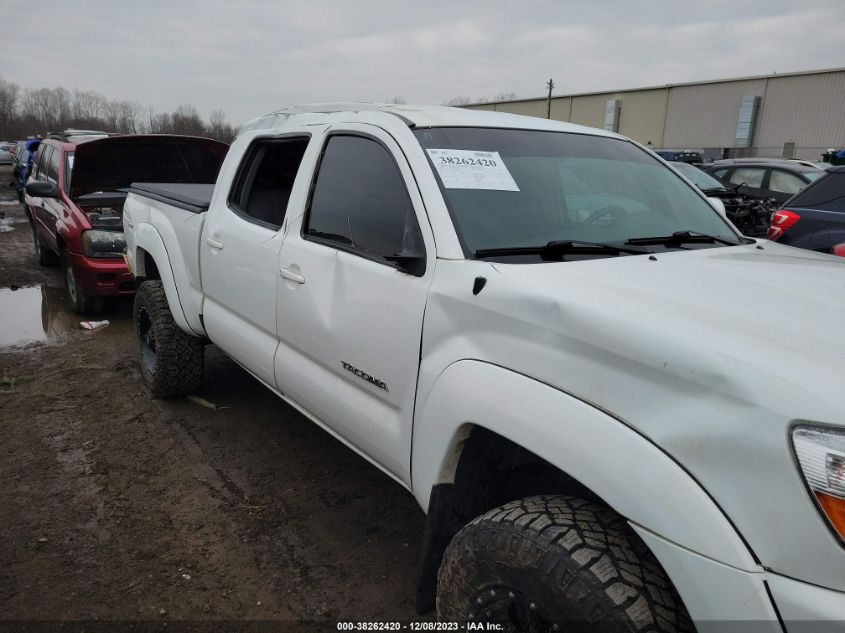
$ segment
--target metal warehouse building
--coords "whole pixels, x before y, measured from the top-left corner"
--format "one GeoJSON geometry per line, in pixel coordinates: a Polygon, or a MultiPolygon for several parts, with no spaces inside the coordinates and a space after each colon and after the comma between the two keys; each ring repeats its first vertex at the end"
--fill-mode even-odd
{"type": "Polygon", "coordinates": [[[550,105],[550,118],[615,131],[658,149],[690,149],[702,151],[706,158],[746,156],[783,156],[817,160],[830,147],[845,148],[845,68],[832,69],[675,84],[617,91],[568,95],[539,98],[472,104],[464,107],[546,117],[550,105]]]}

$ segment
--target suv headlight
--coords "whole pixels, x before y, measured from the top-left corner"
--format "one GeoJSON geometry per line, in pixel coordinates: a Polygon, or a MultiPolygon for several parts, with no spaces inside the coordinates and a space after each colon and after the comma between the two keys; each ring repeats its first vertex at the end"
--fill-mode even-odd
{"type": "Polygon", "coordinates": [[[792,432],[792,440],[798,462],[806,482],[831,526],[840,537],[845,541],[845,429],[823,426],[797,425],[792,432]]]}
{"type": "Polygon", "coordinates": [[[89,257],[96,258],[122,258],[126,245],[124,233],[121,231],[93,230],[87,230],[82,235],[82,246],[84,254],[89,257]]]}

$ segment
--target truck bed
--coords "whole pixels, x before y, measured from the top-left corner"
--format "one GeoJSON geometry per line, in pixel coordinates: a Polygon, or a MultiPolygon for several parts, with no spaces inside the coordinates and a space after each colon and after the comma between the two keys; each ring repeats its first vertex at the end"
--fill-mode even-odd
{"type": "Polygon", "coordinates": [[[130,192],[155,200],[161,201],[173,206],[195,213],[203,213],[208,210],[215,184],[150,183],[138,182],[130,185],[130,192]]]}

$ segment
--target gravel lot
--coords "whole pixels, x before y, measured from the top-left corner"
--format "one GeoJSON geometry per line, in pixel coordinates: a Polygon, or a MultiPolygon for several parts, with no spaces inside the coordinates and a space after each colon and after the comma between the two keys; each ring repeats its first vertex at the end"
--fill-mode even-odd
{"type": "Polygon", "coordinates": [[[81,330],[78,318],[66,311],[59,270],[40,268],[34,256],[30,228],[9,187],[9,168],[1,168],[0,179],[0,311],[0,619],[0,630],[54,630],[62,621],[61,630],[336,630],[337,621],[415,620],[414,585],[424,517],[409,493],[283,403],[211,346],[206,351],[206,373],[200,396],[220,408],[213,410],[186,399],[152,400],[139,379],[128,302],[117,302],[103,315],[112,325],[95,333],[81,330]]]}

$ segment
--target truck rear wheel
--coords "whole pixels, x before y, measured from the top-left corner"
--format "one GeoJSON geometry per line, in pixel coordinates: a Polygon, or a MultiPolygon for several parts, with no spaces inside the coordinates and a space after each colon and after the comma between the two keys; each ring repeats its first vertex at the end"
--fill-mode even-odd
{"type": "Polygon", "coordinates": [[[199,389],[202,377],[204,348],[202,340],[186,333],[178,327],[174,321],[161,281],[151,280],[142,283],[136,293],[133,312],[135,331],[138,336],[141,371],[145,381],[154,395],[161,397],[174,397],[190,394],[199,389]]]}
{"type": "Polygon", "coordinates": [[[437,602],[438,618],[445,621],[498,623],[504,625],[504,630],[531,631],[695,631],[685,608],[658,562],[621,516],[611,510],[587,501],[565,496],[536,496],[508,503],[477,518],[461,530],[450,543],[439,572],[437,602]]]}

